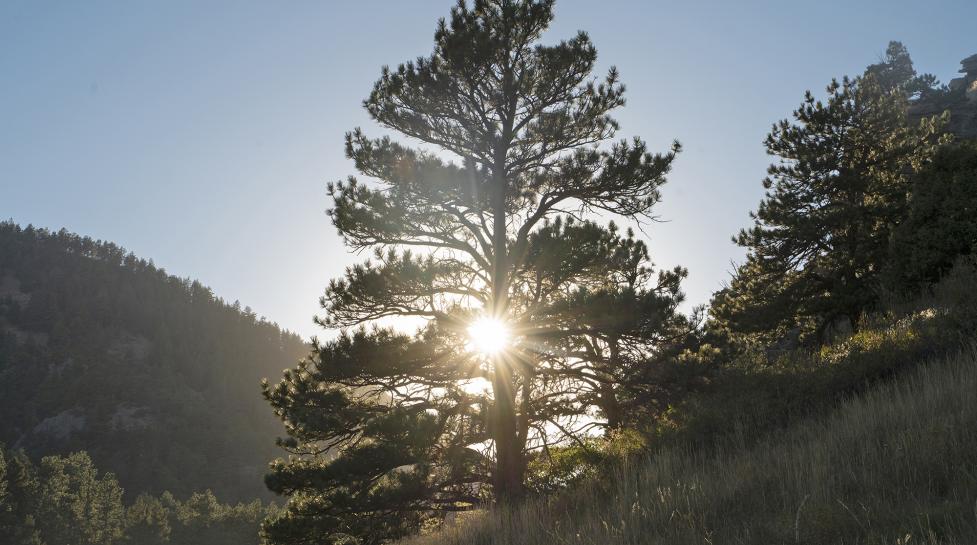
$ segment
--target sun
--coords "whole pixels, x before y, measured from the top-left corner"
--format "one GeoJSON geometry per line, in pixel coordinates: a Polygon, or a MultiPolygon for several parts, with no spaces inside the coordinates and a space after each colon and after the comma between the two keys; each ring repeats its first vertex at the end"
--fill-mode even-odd
{"type": "Polygon", "coordinates": [[[469,349],[487,356],[491,356],[499,353],[506,349],[509,345],[510,339],[510,332],[506,325],[501,321],[497,319],[488,317],[482,317],[471,324],[468,328],[469,344],[469,349]]]}

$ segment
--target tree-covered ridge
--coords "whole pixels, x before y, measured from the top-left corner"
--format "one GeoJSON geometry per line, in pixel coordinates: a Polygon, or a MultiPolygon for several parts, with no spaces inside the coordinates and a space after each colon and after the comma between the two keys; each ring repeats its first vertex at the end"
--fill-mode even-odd
{"type": "Polygon", "coordinates": [[[261,378],[275,375],[307,353],[307,345],[299,338],[236,304],[227,304],[199,282],[178,278],[117,246],[64,231],[55,232],[0,222],[0,415],[0,442],[26,451],[32,456],[86,450],[101,469],[114,472],[128,493],[171,491],[181,497],[208,487],[224,500],[247,501],[266,494],[259,481],[275,451],[266,438],[280,433],[281,427],[260,400],[258,385],[261,378]]]}

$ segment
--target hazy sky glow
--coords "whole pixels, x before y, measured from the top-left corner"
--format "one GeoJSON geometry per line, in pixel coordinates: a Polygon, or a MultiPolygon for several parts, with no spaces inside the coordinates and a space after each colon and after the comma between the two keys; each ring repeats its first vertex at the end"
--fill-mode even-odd
{"type": "MultiPolygon", "coordinates": [[[[272,2],[47,2],[10,0],[0,3],[0,217],[113,241],[175,274],[199,279],[228,301],[238,300],[285,327],[308,337],[319,332],[312,322],[323,287],[346,266],[365,257],[348,254],[327,219],[325,185],[355,172],[343,155],[343,133],[359,125],[372,136],[382,133],[360,107],[382,67],[430,53],[436,20],[447,13],[453,1],[276,3],[272,2]]],[[[622,137],[639,135],[660,151],[677,137],[684,145],[657,212],[665,222],[646,229],[655,262],[662,266],[685,265],[691,272],[685,287],[691,304],[705,303],[743,254],[729,241],[762,196],[761,180],[769,162],[761,143],[771,123],[788,115],[808,88],[821,91],[831,77],[857,73],[880,56],[890,38],[905,42],[919,70],[935,73],[944,83],[957,74],[959,60],[977,51],[977,1],[950,2],[693,2],[601,1],[561,1],[547,41],[568,38],[578,29],[588,30],[600,53],[600,75],[614,63],[628,88],[628,105],[618,113],[622,137]]]]}

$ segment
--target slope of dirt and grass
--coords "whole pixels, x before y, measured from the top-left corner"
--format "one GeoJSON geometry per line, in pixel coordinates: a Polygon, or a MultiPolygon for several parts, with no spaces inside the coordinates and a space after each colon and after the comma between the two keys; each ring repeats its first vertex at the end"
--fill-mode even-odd
{"type": "Polygon", "coordinates": [[[657,439],[660,446],[646,457],[630,459],[584,485],[546,499],[531,501],[517,509],[471,514],[413,541],[411,545],[580,543],[585,544],[893,544],[977,544],[977,344],[972,343],[975,318],[973,265],[939,285],[932,295],[911,305],[893,305],[848,339],[816,352],[795,352],[766,367],[745,361],[701,394],[674,409],[657,439]]]}

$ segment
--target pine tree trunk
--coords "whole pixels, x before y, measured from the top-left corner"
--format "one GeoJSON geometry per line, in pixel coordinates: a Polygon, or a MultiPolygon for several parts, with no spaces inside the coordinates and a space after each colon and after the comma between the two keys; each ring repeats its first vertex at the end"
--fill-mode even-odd
{"type": "MultiPolygon", "coordinates": [[[[494,436],[496,451],[496,468],[494,478],[494,487],[497,500],[502,503],[510,503],[522,496],[523,480],[522,448],[518,443],[518,435],[514,385],[512,369],[504,353],[493,356],[494,436]]],[[[492,280],[492,314],[496,319],[505,320],[507,311],[508,262],[507,247],[506,198],[505,151],[501,151],[496,159],[492,199],[493,217],[493,246],[494,258],[492,280]]]]}
{"type": "MultiPolygon", "coordinates": [[[[605,413],[608,429],[614,430],[622,428],[622,417],[620,404],[617,398],[617,393],[612,383],[608,382],[602,384],[600,388],[599,401],[601,410],[605,413]]],[[[610,348],[610,369],[615,369],[621,365],[620,354],[619,339],[615,337],[609,340],[610,348]]]]}
{"type": "Polygon", "coordinates": [[[494,431],[496,450],[495,494],[499,503],[510,503],[517,500],[522,495],[523,481],[520,445],[517,440],[517,420],[515,410],[514,386],[511,371],[503,356],[499,355],[494,358],[493,386],[495,401],[494,431]]]}
{"type": "Polygon", "coordinates": [[[620,404],[618,401],[616,392],[612,384],[607,383],[601,385],[599,397],[600,408],[604,414],[607,421],[607,428],[611,430],[617,430],[621,428],[623,423],[620,404]]]}

